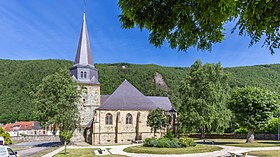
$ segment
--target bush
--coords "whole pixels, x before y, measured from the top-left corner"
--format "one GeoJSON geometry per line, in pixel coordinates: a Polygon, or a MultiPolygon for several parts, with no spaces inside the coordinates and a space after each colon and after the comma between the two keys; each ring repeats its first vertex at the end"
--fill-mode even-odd
{"type": "Polygon", "coordinates": [[[12,141],[9,133],[4,131],[4,130],[1,126],[0,129],[0,136],[2,136],[3,137],[5,141],[5,145],[9,145],[12,144],[12,141]]]}
{"type": "Polygon", "coordinates": [[[153,138],[146,138],[144,141],[144,142],[143,146],[148,147],[157,147],[158,143],[157,139],[153,138]]]}
{"type": "Polygon", "coordinates": [[[196,146],[196,144],[192,138],[180,138],[179,140],[182,147],[196,146]]]}
{"type": "Polygon", "coordinates": [[[246,128],[241,128],[243,127],[239,128],[235,130],[234,129],[234,133],[239,134],[247,134],[248,133],[248,129],[246,128]]]}
{"type": "Polygon", "coordinates": [[[175,136],[171,131],[167,131],[166,135],[163,137],[166,138],[171,139],[175,137],[175,136]]]}
{"type": "Polygon", "coordinates": [[[181,139],[175,138],[169,138],[163,137],[165,138],[154,139],[156,138],[146,138],[143,146],[147,147],[151,147],[168,148],[179,148],[192,146],[196,146],[196,144],[192,138],[179,138],[181,139]]]}

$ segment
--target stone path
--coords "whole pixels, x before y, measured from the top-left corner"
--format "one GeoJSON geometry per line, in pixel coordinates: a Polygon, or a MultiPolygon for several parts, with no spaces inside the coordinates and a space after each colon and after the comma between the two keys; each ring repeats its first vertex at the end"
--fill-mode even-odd
{"type": "MultiPolygon", "coordinates": [[[[228,152],[228,151],[245,150],[252,151],[271,150],[279,150],[280,152],[280,147],[264,147],[246,148],[230,146],[212,145],[214,146],[218,146],[224,149],[217,151],[205,153],[187,154],[170,154],[166,155],[148,154],[144,154],[128,153],[123,151],[126,147],[133,146],[142,145],[140,144],[130,144],[132,145],[128,145],[108,146],[87,146],[83,147],[75,146],[68,146],[67,148],[75,149],[84,148],[101,148],[99,147],[111,148],[110,151],[113,154],[117,154],[124,155],[132,157],[225,157],[230,156],[228,152]]],[[[50,153],[42,157],[51,157],[56,154],[63,150],[63,147],[62,147],[53,152],[50,153]]]]}

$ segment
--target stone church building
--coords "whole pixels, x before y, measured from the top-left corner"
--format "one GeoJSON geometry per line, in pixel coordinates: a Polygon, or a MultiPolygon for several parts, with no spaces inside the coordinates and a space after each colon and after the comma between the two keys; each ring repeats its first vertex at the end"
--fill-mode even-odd
{"type": "Polygon", "coordinates": [[[156,137],[162,137],[165,133],[168,130],[176,132],[176,119],[177,114],[168,97],[146,96],[133,86],[128,80],[124,80],[122,84],[110,95],[100,95],[101,84],[98,79],[98,69],[96,69],[93,63],[92,55],[86,22],[86,18],[84,13],[81,33],[75,60],[73,67],[70,70],[72,76],[75,81],[79,83],[79,87],[82,91],[80,101],[77,105],[80,113],[82,131],[75,131],[72,141],[79,142],[86,142],[94,145],[105,144],[126,143],[130,143],[134,141],[141,140],[149,137],[153,137],[152,129],[147,124],[147,118],[149,111],[158,108],[164,109],[169,117],[169,124],[166,129],[157,132],[156,137]]]}

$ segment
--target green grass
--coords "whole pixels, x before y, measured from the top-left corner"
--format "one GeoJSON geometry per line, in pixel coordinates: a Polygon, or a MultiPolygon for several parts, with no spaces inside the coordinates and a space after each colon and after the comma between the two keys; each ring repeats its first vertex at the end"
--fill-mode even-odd
{"type": "Polygon", "coordinates": [[[198,153],[211,152],[221,150],[222,148],[216,146],[198,145],[194,147],[180,148],[162,148],[152,147],[136,146],[128,147],[123,150],[126,152],[133,153],[137,153],[154,154],[187,154],[198,153]]]}
{"type": "Polygon", "coordinates": [[[249,155],[252,155],[260,157],[280,157],[280,150],[272,150],[268,151],[255,151],[249,152],[249,155]]]}
{"type": "MultiPolygon", "coordinates": [[[[65,156],[64,151],[64,150],[53,157],[100,157],[100,155],[98,156],[94,154],[94,150],[98,150],[97,149],[89,148],[86,148],[82,149],[67,149],[67,153],[65,156]]],[[[126,156],[120,155],[102,155],[102,157],[124,157],[126,156]]]]}
{"type": "Polygon", "coordinates": [[[28,156],[31,157],[40,157],[49,153],[59,148],[60,147],[51,147],[49,148],[34,154],[28,156]]]}
{"type": "MultiPolygon", "coordinates": [[[[224,145],[228,146],[245,147],[271,147],[280,146],[280,142],[279,141],[267,140],[255,140],[255,142],[253,143],[245,143],[246,140],[244,139],[211,139],[209,140],[215,141],[215,145],[224,145]]],[[[199,143],[203,143],[202,140],[196,140],[195,142],[199,143]]],[[[210,144],[210,142],[205,142],[208,144],[210,144]]]]}

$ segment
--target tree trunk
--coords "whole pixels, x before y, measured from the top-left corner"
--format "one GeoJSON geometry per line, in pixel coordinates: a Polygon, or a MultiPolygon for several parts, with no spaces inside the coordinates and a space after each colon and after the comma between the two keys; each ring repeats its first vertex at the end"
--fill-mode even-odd
{"type": "Polygon", "coordinates": [[[253,143],[254,141],[254,129],[249,129],[249,131],[247,135],[247,138],[246,143],[253,143]]]}
{"type": "Polygon", "coordinates": [[[156,128],[154,128],[154,137],[156,137],[156,128]]]}
{"type": "Polygon", "coordinates": [[[64,143],[65,151],[64,149],[65,152],[65,156],[66,154],[66,146],[67,144],[65,139],[64,143]]]}
{"type": "Polygon", "coordinates": [[[205,142],[205,129],[206,128],[202,127],[201,132],[201,138],[203,141],[204,144],[205,142]]]}

